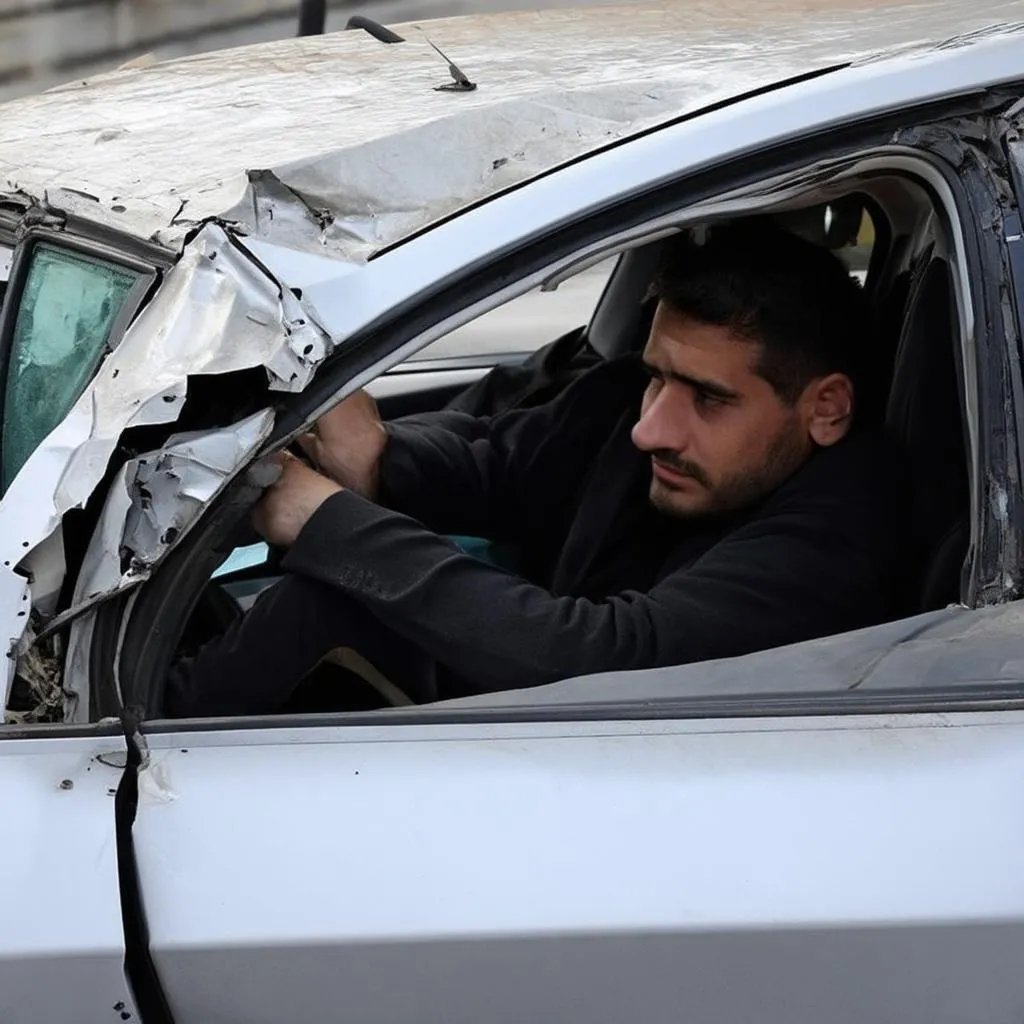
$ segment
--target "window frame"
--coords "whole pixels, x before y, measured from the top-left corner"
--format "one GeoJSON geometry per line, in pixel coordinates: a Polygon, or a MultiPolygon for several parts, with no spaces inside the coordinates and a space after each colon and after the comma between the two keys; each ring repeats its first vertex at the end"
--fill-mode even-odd
{"type": "MultiPolygon", "coordinates": [[[[705,698],[672,700],[657,708],[632,706],[629,701],[565,707],[542,705],[527,708],[489,707],[450,709],[428,705],[399,712],[389,709],[383,712],[340,712],[322,716],[268,716],[257,719],[235,717],[183,723],[159,720],[149,728],[154,731],[175,731],[236,730],[249,728],[272,729],[324,723],[422,725],[435,722],[520,721],[549,721],[553,719],[670,718],[707,715],[769,717],[775,714],[806,716],[865,713],[866,709],[884,708],[889,713],[929,710],[952,710],[972,695],[961,695],[954,699],[937,692],[923,691],[913,694],[867,695],[863,697],[836,693],[780,695],[776,699],[762,693],[740,695],[720,702],[705,698]]],[[[181,591],[190,589],[190,578],[209,578],[209,573],[197,572],[197,558],[190,562],[184,547],[172,553],[162,569],[181,582],[181,591]]],[[[153,621],[155,606],[148,606],[156,592],[147,592],[144,586],[129,610],[123,597],[125,612],[133,618],[141,611],[145,620],[153,621]]],[[[106,660],[95,645],[92,649],[90,692],[95,684],[97,669],[106,660]]],[[[128,636],[119,618],[118,637],[128,636]]],[[[161,598],[159,617],[168,610],[161,598]]],[[[927,154],[921,153],[921,163],[928,162],[927,154]]],[[[963,216],[962,208],[957,209],[957,216],[963,216]]],[[[127,629],[138,628],[134,622],[127,629]]]]}
{"type": "MultiPolygon", "coordinates": [[[[814,136],[774,145],[675,177],[543,230],[512,246],[496,246],[488,259],[467,262],[457,276],[439,277],[433,286],[412,292],[350,336],[326,362],[310,386],[284,405],[264,452],[284,446],[310,419],[332,405],[343,386],[356,386],[396,365],[422,336],[509,291],[544,269],[556,267],[571,253],[583,253],[597,238],[602,246],[610,239],[640,232],[640,224],[654,229],[663,217],[720,194],[727,186],[738,187],[801,169],[823,160],[884,158],[892,167],[936,182],[962,234],[957,240],[963,277],[959,280],[972,308],[972,331],[964,341],[964,357],[973,367],[1003,350],[1007,340],[1000,329],[989,337],[985,328],[1000,311],[998,287],[985,281],[986,271],[999,267],[999,254],[978,247],[979,224],[956,166],[919,139],[920,125],[946,125],[962,117],[984,118],[992,107],[989,97],[945,100],[837,129],[826,141],[814,136]]],[[[237,516],[228,492],[140,589],[99,604],[89,648],[88,687],[91,697],[101,673],[118,681],[118,699],[135,705],[146,702],[136,685],[147,691],[161,656],[149,635],[143,652],[131,641],[142,620],[171,622],[216,568],[201,563],[237,516]],[[132,665],[127,687],[118,670],[132,665]]],[[[270,716],[258,720],[233,718],[169,724],[169,731],[263,729],[298,723],[291,717],[279,721],[270,716]]],[[[546,720],[609,719],[628,713],[624,708],[604,705],[566,708],[541,707],[533,713],[546,720]]],[[[974,587],[984,566],[1016,549],[1005,532],[995,530],[987,551],[972,550],[968,558],[968,577],[974,587]]],[[[976,424],[970,454],[976,474],[993,465],[992,424],[976,424]]],[[[370,713],[338,713],[317,718],[321,722],[362,725],[370,713]]],[[[925,711],[941,703],[940,695],[922,692],[902,710],[925,711]]],[[[805,695],[789,711],[800,716],[821,714],[823,705],[805,695]]],[[[428,706],[409,712],[408,725],[435,721],[437,713],[428,706]]],[[[972,497],[972,531],[984,532],[977,521],[993,511],[972,497]]],[[[489,713],[482,708],[467,712],[467,721],[499,719],[508,708],[489,713]]],[[[857,714],[862,705],[855,695],[842,699],[840,714],[857,714]]],[[[1020,439],[1015,411],[1002,425],[1020,439]]],[[[679,708],[661,708],[653,717],[679,717],[679,708]]],[[[647,717],[650,712],[634,708],[630,717],[647,717]]],[[[743,698],[763,707],[762,696],[743,698]]],[[[977,401],[964,414],[977,416],[977,401]]],[[[386,721],[400,724],[390,711],[386,721]]]]}

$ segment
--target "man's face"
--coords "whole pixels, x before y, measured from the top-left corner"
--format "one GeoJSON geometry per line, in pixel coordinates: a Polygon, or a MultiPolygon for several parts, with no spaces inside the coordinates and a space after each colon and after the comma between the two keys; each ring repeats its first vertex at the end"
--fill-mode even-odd
{"type": "Polygon", "coordinates": [[[761,346],[734,335],[729,329],[694,321],[660,304],[643,357],[651,379],[643,399],[641,417],[631,433],[634,444],[652,457],[651,501],[662,513],[685,518],[740,511],[772,492],[801,466],[814,448],[799,403],[788,407],[755,369],[761,346]]]}

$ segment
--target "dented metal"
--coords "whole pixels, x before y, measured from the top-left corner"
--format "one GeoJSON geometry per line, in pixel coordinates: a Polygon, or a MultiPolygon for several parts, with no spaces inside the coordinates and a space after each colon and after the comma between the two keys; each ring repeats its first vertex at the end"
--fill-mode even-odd
{"type": "MultiPolygon", "coordinates": [[[[9,657],[8,685],[18,656],[25,678],[44,678],[27,639],[75,619],[66,657],[83,679],[93,604],[144,579],[267,437],[273,422],[269,408],[237,424],[217,423],[201,433],[175,434],[148,454],[127,457],[113,477],[68,610],[52,619],[65,574],[61,519],[95,494],[127,432],[142,426],[174,428],[186,406],[190,378],[263,368],[267,392],[305,391],[334,345],[416,290],[410,266],[428,284],[423,255],[411,237],[424,227],[599,149],[720,101],[848,61],[867,63],[880,52],[926,63],[940,50],[997,34],[1009,48],[1023,30],[1024,0],[1000,0],[980,11],[958,0],[895,2],[879,9],[841,0],[807,0],[796,9],[699,1],[684,8],[674,3],[451,20],[432,25],[430,41],[415,24],[401,46],[385,47],[361,33],[293,41],[120,72],[3,106],[4,135],[0,142],[0,207],[21,217],[19,238],[30,225],[70,233],[78,216],[97,228],[156,242],[173,265],[63,422],[39,445],[0,503],[0,620],[9,657]],[[438,94],[438,43],[480,87],[471,93],[438,94]],[[363,261],[404,240],[385,260],[363,261]]],[[[67,717],[86,715],[89,695],[72,689],[63,694],[67,717]]],[[[466,256],[432,249],[432,267],[466,256]]],[[[535,181],[530,196],[542,194],[549,181],[535,181]]]]}
{"type": "MultiPolygon", "coordinates": [[[[41,550],[42,543],[58,533],[63,514],[84,505],[103,477],[123,432],[135,427],[175,423],[184,407],[190,375],[226,373],[261,366],[266,369],[268,390],[295,391],[304,388],[331,347],[326,335],[306,315],[298,299],[279,284],[218,225],[211,224],[200,230],[65,419],[39,446],[10,486],[0,508],[0,617],[7,630],[6,651],[15,652],[25,625],[21,613],[31,602],[25,562],[28,555],[41,609],[54,600],[64,576],[63,551],[57,542],[41,550]]],[[[164,492],[157,509],[140,518],[125,490],[127,476],[120,477],[109,497],[111,509],[121,500],[120,519],[113,509],[106,514],[95,543],[113,544],[118,551],[129,514],[136,516],[132,529],[144,561],[161,547],[144,536],[147,528],[165,538],[181,526],[177,498],[197,508],[197,460],[189,471],[192,480],[175,495],[164,492]]],[[[213,448],[212,465],[224,468],[224,447],[246,446],[250,437],[261,439],[269,424],[268,413],[257,416],[254,435],[245,429],[230,441],[214,432],[207,441],[189,440],[192,452],[213,448]]],[[[77,595],[89,600],[105,588],[116,588],[126,573],[115,572],[109,560],[101,560],[89,595],[77,595]]],[[[6,690],[13,679],[14,659],[10,659],[6,690]]],[[[76,602],[67,614],[75,615],[79,607],[76,602]]]]}
{"type": "Polygon", "coordinates": [[[219,430],[171,436],[161,448],[128,461],[117,474],[80,572],[72,608],[97,597],[131,586],[147,577],[154,566],[195,521],[203,508],[267,438],[274,421],[273,412],[268,409],[219,430]]]}
{"type": "MultiPolygon", "coordinates": [[[[67,656],[69,667],[78,664],[87,650],[94,623],[93,607],[96,603],[146,580],[156,565],[197,520],[202,511],[267,438],[275,420],[269,408],[220,430],[174,435],[161,448],[132,459],[121,468],[109,490],[100,519],[82,563],[70,608],[47,625],[49,634],[73,619],[67,656]]],[[[89,672],[68,670],[66,714],[77,721],[88,707],[88,696],[83,683],[89,672]]],[[[29,667],[23,656],[19,661],[19,676],[29,667]]]]}
{"type": "Polygon", "coordinates": [[[666,1],[578,11],[515,12],[484,18],[457,18],[398,27],[406,42],[388,47],[360,31],[289,40],[99,75],[1,107],[0,182],[60,209],[179,250],[197,227],[212,219],[236,223],[254,237],[359,261],[439,219],[595,150],[720,101],[813,71],[872,56],[928,48],[928,41],[975,35],[997,24],[1024,21],[1024,4],[1017,0],[971,5],[959,0],[893,0],[885,5],[841,0],[754,4],[733,0],[666,1]],[[457,93],[436,91],[449,73],[437,46],[480,87],[457,93]]]}

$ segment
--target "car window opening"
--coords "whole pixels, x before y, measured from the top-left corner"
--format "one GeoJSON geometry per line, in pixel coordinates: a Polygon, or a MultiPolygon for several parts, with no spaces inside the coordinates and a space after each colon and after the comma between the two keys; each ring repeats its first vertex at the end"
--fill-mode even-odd
{"type": "MultiPolygon", "coordinates": [[[[912,483],[912,509],[928,550],[922,574],[912,581],[901,607],[903,615],[940,607],[959,599],[960,576],[969,534],[969,498],[956,353],[958,331],[951,270],[929,210],[920,209],[922,192],[907,187],[893,214],[862,192],[778,214],[774,218],[789,231],[834,252],[870,297],[874,319],[871,382],[878,394],[865,401],[906,458],[912,483]]],[[[506,360],[472,382],[398,395],[385,392],[377,399],[386,421],[395,422],[445,408],[455,414],[495,415],[510,407],[527,407],[547,401],[596,364],[642,348],[651,328],[653,304],[645,286],[633,289],[639,302],[636,315],[611,346],[598,351],[590,343],[586,324],[621,260],[615,257],[579,275],[572,298],[558,313],[568,317],[544,335],[542,347],[517,360],[506,360]]],[[[247,610],[282,571],[263,543],[243,543],[218,565],[191,618],[180,651],[193,654],[247,610]]],[[[282,713],[336,710],[339,671],[353,684],[345,709],[356,710],[407,703],[409,695],[368,659],[351,650],[338,650],[311,671],[282,713]]],[[[432,373],[448,358],[472,358],[464,339],[475,331],[509,339],[541,322],[539,315],[516,308],[523,298],[501,306],[418,354],[417,361],[432,373]]],[[[511,574],[523,571],[515,546],[494,538],[453,531],[448,538],[473,557],[511,574]]],[[[639,263],[647,254],[641,249],[626,258],[639,263]]],[[[537,292],[535,309],[552,295],[537,292]]],[[[494,347],[507,350],[512,346],[503,340],[494,347]]]]}

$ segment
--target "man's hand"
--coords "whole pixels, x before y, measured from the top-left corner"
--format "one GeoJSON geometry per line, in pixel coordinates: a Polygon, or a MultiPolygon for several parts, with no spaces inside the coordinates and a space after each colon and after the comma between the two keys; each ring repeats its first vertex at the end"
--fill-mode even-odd
{"type": "Polygon", "coordinates": [[[287,453],[278,455],[282,473],[278,481],[266,491],[259,503],[253,509],[252,522],[255,529],[271,545],[287,547],[292,545],[305,525],[326,499],[342,490],[340,486],[306,466],[302,461],[287,453]]]}
{"type": "Polygon", "coordinates": [[[387,441],[387,436],[375,403],[370,395],[363,391],[357,391],[320,419],[317,424],[316,433],[299,437],[299,443],[315,464],[329,477],[347,489],[353,490],[367,498],[375,500],[378,492],[379,461],[387,441]]]}

